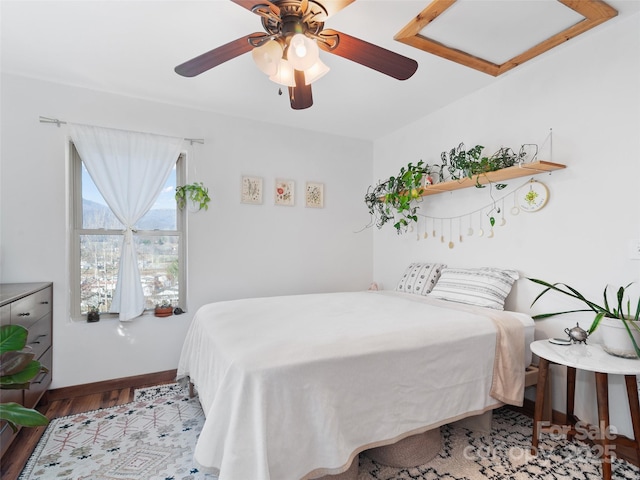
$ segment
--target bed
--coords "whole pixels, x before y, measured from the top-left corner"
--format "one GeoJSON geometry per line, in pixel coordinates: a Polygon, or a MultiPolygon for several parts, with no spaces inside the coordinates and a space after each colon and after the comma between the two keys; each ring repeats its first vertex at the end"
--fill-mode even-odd
{"type": "Polygon", "coordinates": [[[204,470],[217,472],[220,480],[300,480],[345,472],[359,452],[396,441],[469,416],[481,414],[506,403],[522,405],[525,369],[532,359],[528,346],[533,339],[533,320],[527,315],[394,291],[365,291],[258,298],[213,303],[201,307],[196,313],[185,340],[178,368],[178,378],[188,378],[194,384],[207,417],[193,457],[204,470]]]}

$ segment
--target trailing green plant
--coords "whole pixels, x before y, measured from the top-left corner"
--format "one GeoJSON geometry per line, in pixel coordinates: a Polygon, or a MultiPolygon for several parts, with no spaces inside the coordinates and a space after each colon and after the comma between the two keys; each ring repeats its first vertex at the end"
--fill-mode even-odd
{"type": "MultiPolygon", "coordinates": [[[[439,181],[444,181],[445,177],[444,173],[445,169],[449,174],[450,180],[459,180],[466,177],[471,178],[476,176],[476,188],[485,188],[479,181],[480,175],[510,167],[523,161],[527,155],[524,144],[517,155],[510,147],[502,147],[492,155],[488,157],[480,155],[485,146],[477,145],[466,151],[464,144],[460,143],[457,147],[441,153],[441,164],[436,166],[439,167],[439,181]]],[[[505,184],[496,184],[495,187],[499,190],[507,186],[505,184]]]]}
{"type": "Polygon", "coordinates": [[[186,205],[188,200],[190,200],[195,204],[199,206],[199,210],[208,210],[208,203],[210,202],[210,198],[208,194],[208,189],[204,186],[202,182],[196,182],[194,183],[175,187],[175,200],[176,198],[178,208],[183,209],[186,205]]]}
{"type": "Polygon", "coordinates": [[[640,333],[640,297],[634,311],[632,308],[631,300],[628,296],[625,301],[626,290],[630,287],[631,283],[625,286],[620,286],[616,293],[616,302],[610,305],[606,286],[603,293],[603,299],[604,305],[600,305],[588,299],[574,288],[562,283],[557,283],[551,284],[545,281],[533,278],[529,278],[529,280],[546,288],[533,300],[531,307],[544,295],[550,291],[554,291],[576,299],[585,304],[588,308],[541,314],[533,316],[534,319],[540,319],[562,314],[581,312],[594,312],[595,316],[588,331],[589,334],[593,333],[597,328],[603,318],[608,318],[619,319],[623,324],[632,342],[636,354],[640,357],[640,349],[632,333],[632,329],[640,333]]]}
{"type": "Polygon", "coordinates": [[[415,165],[409,163],[406,167],[402,167],[397,175],[379,183],[374,187],[370,186],[365,196],[365,202],[376,226],[380,229],[385,223],[393,221],[398,234],[405,231],[410,222],[417,222],[417,206],[411,203],[420,197],[424,191],[422,179],[431,173],[430,166],[421,160],[415,165]]]}
{"type": "MultiPolygon", "coordinates": [[[[42,372],[49,371],[40,362],[33,360],[34,354],[25,349],[28,333],[27,329],[20,325],[3,325],[0,329],[0,389],[28,389],[32,379],[42,372]]],[[[25,426],[30,427],[48,425],[49,419],[36,410],[27,408],[15,402],[0,403],[0,420],[5,420],[15,433],[18,426],[25,426]]]]}
{"type": "MultiPolygon", "coordinates": [[[[402,167],[398,174],[369,187],[365,196],[365,202],[372,218],[372,223],[379,228],[391,221],[399,234],[405,231],[411,222],[418,222],[416,200],[423,195],[425,188],[423,180],[437,172],[439,182],[450,180],[459,180],[466,177],[472,178],[476,176],[476,187],[481,188],[486,187],[479,182],[480,175],[512,166],[523,161],[528,155],[524,144],[517,155],[511,148],[503,147],[489,157],[481,157],[483,146],[477,145],[466,151],[464,144],[460,143],[457,147],[441,153],[441,163],[430,165],[421,160],[416,164],[409,163],[406,167],[402,167]]],[[[494,184],[497,189],[503,189],[507,184],[494,184]]],[[[496,220],[491,216],[491,222],[496,220]]]]}

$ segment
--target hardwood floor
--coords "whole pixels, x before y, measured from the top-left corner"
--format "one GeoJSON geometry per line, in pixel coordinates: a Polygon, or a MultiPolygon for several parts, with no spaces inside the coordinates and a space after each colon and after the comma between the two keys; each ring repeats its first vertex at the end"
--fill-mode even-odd
{"type": "MultiPolygon", "coordinates": [[[[134,389],[162,384],[173,383],[176,371],[169,371],[156,374],[139,376],[99,383],[55,390],[51,390],[36,409],[51,419],[123,404],[133,401],[134,389]]],[[[0,466],[0,480],[16,480],[20,474],[43,433],[47,427],[22,428],[3,457],[0,466]]]]}

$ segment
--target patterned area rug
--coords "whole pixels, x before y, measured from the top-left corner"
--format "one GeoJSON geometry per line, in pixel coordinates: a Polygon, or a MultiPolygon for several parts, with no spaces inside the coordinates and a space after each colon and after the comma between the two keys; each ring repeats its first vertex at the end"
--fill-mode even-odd
{"type": "Polygon", "coordinates": [[[176,384],[137,390],[133,402],[128,404],[60,418],[51,421],[19,479],[24,480],[66,479],[81,480],[178,480],[215,479],[200,472],[192,460],[192,454],[204,421],[204,416],[197,398],[189,400],[187,392],[176,384]]]}
{"type": "MultiPolygon", "coordinates": [[[[200,472],[192,459],[192,453],[205,417],[197,399],[189,399],[187,391],[176,384],[138,390],[133,403],[52,420],[21,475],[20,480],[70,479],[79,480],[215,480],[215,476],[200,472]]],[[[587,445],[580,442],[568,442],[560,435],[544,434],[540,441],[538,457],[530,455],[532,419],[504,408],[494,411],[491,434],[473,432],[461,427],[442,426],[442,447],[439,455],[427,464],[413,468],[399,469],[378,464],[364,454],[360,454],[358,480],[483,480],[488,479],[539,480],[601,480],[601,465],[595,454],[587,445]]],[[[614,480],[640,480],[640,469],[616,458],[612,467],[614,480]]]]}
{"type": "MultiPolygon", "coordinates": [[[[539,451],[537,457],[530,454],[532,430],[532,419],[505,408],[494,410],[490,434],[486,434],[448,425],[441,428],[442,446],[440,454],[428,463],[414,468],[402,469],[381,466],[361,453],[358,480],[483,480],[487,479],[502,480],[602,480],[602,472],[599,459],[587,444],[578,441],[568,442],[563,435],[543,434],[539,442],[539,451]]],[[[640,469],[622,460],[615,459],[612,465],[612,480],[640,480],[640,469]]]]}

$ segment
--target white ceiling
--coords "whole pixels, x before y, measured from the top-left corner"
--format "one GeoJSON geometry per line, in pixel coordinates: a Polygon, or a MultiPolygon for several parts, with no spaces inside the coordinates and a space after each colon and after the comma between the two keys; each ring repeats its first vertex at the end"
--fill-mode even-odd
{"type": "MultiPolygon", "coordinates": [[[[226,114],[364,139],[373,139],[399,128],[461,97],[501,80],[394,41],[392,37],[426,6],[431,0],[358,0],[328,19],[324,27],[341,31],[415,59],[419,65],[417,73],[407,81],[399,81],[337,56],[322,52],[322,58],[332,71],[313,85],[314,106],[297,112],[290,108],[286,92],[279,97],[277,85],[269,81],[254,65],[248,53],[193,78],[184,78],[172,71],[175,66],[204,52],[250,33],[263,31],[260,18],[229,0],[119,1],[1,0],[1,67],[4,72],[226,114]]],[[[450,43],[473,46],[476,55],[489,59],[510,56],[515,40],[527,48],[540,41],[541,30],[552,34],[574,22],[572,11],[552,0],[460,0],[446,20],[445,14],[427,27],[426,33],[443,36],[450,43]],[[497,30],[507,34],[506,40],[496,36],[497,30]]],[[[572,40],[576,42],[640,10],[640,0],[608,0],[620,12],[618,17],[572,40]]],[[[535,59],[512,71],[537,68],[535,59]]]]}

